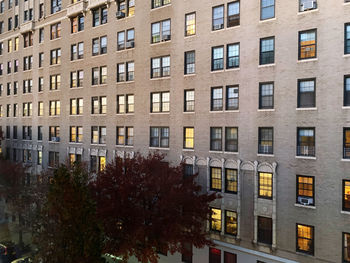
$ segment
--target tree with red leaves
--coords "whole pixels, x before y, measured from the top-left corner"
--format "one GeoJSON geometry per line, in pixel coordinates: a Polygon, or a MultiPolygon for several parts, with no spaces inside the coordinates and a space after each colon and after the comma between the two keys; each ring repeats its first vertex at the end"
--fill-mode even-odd
{"type": "Polygon", "coordinates": [[[124,159],[117,157],[113,163],[109,164],[103,172],[99,173],[93,185],[97,206],[97,215],[102,225],[105,237],[105,252],[119,256],[126,260],[131,256],[135,256],[142,263],[158,261],[157,251],[168,251],[172,254],[176,252],[188,253],[188,243],[198,248],[213,244],[207,238],[205,230],[205,223],[210,213],[209,203],[218,198],[216,194],[201,193],[201,188],[196,182],[197,175],[184,177],[183,171],[184,165],[172,167],[164,160],[164,156],[159,154],[149,154],[146,158],[137,153],[133,158],[124,159]]]}

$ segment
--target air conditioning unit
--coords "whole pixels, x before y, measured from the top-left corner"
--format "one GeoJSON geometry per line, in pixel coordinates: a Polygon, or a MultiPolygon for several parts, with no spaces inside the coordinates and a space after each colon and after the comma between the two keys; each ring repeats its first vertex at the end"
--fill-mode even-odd
{"type": "Polygon", "coordinates": [[[301,11],[305,11],[315,9],[316,7],[317,2],[314,0],[309,0],[311,1],[307,1],[303,3],[301,7],[301,11]]]}
{"type": "Polygon", "coordinates": [[[52,141],[55,142],[60,142],[60,137],[52,137],[52,141]]]}
{"type": "Polygon", "coordinates": [[[309,197],[298,197],[298,202],[302,205],[308,206],[313,204],[313,198],[309,197]]]}
{"type": "Polygon", "coordinates": [[[162,37],[162,41],[169,41],[171,39],[171,35],[163,35],[162,37]]]}
{"type": "Polygon", "coordinates": [[[134,48],[135,44],[135,42],[133,41],[128,41],[130,42],[126,42],[126,48],[134,48]]]}
{"type": "Polygon", "coordinates": [[[218,30],[223,28],[223,24],[216,24],[213,26],[213,30],[218,30]]]}
{"type": "Polygon", "coordinates": [[[121,19],[119,18],[124,18],[125,17],[125,13],[121,11],[117,11],[116,14],[116,18],[121,19]]]}

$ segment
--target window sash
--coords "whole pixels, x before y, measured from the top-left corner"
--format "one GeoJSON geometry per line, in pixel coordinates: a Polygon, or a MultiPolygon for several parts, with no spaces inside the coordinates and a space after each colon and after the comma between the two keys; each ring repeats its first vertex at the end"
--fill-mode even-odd
{"type": "Polygon", "coordinates": [[[305,59],[312,58],[316,58],[316,30],[309,30],[311,31],[307,31],[299,32],[299,59],[305,59]]]}
{"type": "Polygon", "coordinates": [[[314,228],[315,227],[298,224],[297,225],[297,230],[296,228],[297,234],[297,251],[313,255],[314,251],[314,228]]]}
{"type": "Polygon", "coordinates": [[[210,132],[211,137],[210,144],[210,150],[215,151],[221,151],[222,149],[222,128],[218,127],[212,127],[210,128],[211,134],[210,132]]]}
{"type": "Polygon", "coordinates": [[[212,12],[212,30],[218,30],[224,28],[224,5],[220,5],[222,6],[213,7],[212,12]]]}
{"type": "Polygon", "coordinates": [[[273,184],[272,186],[273,180],[273,175],[270,173],[265,173],[259,172],[258,175],[258,196],[259,198],[272,199],[272,192],[273,184]]]}
{"type": "Polygon", "coordinates": [[[239,43],[237,44],[233,44],[227,45],[227,68],[238,68],[239,66],[240,59],[239,55],[240,45],[239,43]]]}
{"type": "Polygon", "coordinates": [[[273,0],[261,0],[261,20],[270,19],[268,18],[273,18],[275,15],[275,1],[273,0]]]}

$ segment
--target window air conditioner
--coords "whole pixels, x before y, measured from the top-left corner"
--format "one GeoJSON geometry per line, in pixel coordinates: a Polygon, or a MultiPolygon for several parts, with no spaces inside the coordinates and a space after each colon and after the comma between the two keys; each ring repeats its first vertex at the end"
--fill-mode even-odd
{"type": "Polygon", "coordinates": [[[215,24],[213,27],[214,30],[218,30],[222,28],[223,28],[223,24],[215,24]]]}
{"type": "Polygon", "coordinates": [[[162,37],[162,41],[169,41],[171,39],[171,35],[163,35],[162,37]]]}
{"type": "Polygon", "coordinates": [[[52,137],[52,141],[55,142],[60,142],[60,137],[52,137]]]}
{"type": "Polygon", "coordinates": [[[126,42],[126,48],[134,48],[135,42],[133,41],[128,41],[130,42],[126,42]]]}
{"type": "Polygon", "coordinates": [[[314,204],[313,203],[313,198],[307,197],[298,197],[298,202],[301,204],[306,206],[314,204]]]}
{"type": "Polygon", "coordinates": [[[311,1],[307,1],[302,4],[301,10],[303,11],[312,10],[310,9],[315,9],[316,7],[316,1],[314,0],[309,0],[311,1]]]}
{"type": "Polygon", "coordinates": [[[125,13],[121,11],[117,11],[116,14],[116,16],[118,19],[123,18],[125,17],[125,13]]]}

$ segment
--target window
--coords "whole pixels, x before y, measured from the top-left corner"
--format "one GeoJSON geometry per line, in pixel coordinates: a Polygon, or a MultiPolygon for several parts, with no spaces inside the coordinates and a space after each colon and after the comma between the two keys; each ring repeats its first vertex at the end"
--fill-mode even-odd
{"type": "Polygon", "coordinates": [[[297,240],[297,244],[296,251],[312,255],[314,254],[314,227],[300,224],[297,224],[296,227],[297,240]]]}
{"type": "Polygon", "coordinates": [[[299,60],[308,59],[317,57],[317,52],[316,39],[317,31],[318,30],[314,29],[313,30],[303,31],[299,32],[299,60]]]}
{"type": "Polygon", "coordinates": [[[39,68],[42,67],[43,67],[44,59],[44,53],[42,52],[40,53],[39,54],[39,68]]]}
{"type": "Polygon", "coordinates": [[[135,46],[135,30],[133,29],[129,29],[125,31],[118,32],[117,37],[117,50],[124,50],[125,48],[127,49],[136,47],[135,46]],[[126,42],[125,39],[125,34],[126,36],[126,42]]]}
{"type": "Polygon", "coordinates": [[[71,19],[71,33],[76,33],[84,30],[84,15],[81,14],[71,19]]]}
{"type": "Polygon", "coordinates": [[[92,126],[91,129],[91,143],[94,144],[105,144],[106,142],[106,127],[104,126],[92,126]]]}
{"type": "Polygon", "coordinates": [[[151,28],[151,43],[157,43],[161,41],[167,41],[171,39],[171,23],[170,19],[166,19],[168,20],[160,21],[161,22],[152,23],[151,28]]]}
{"type": "Polygon", "coordinates": [[[22,129],[22,139],[25,140],[32,140],[32,126],[23,126],[22,129]]]}
{"type": "Polygon", "coordinates": [[[194,74],[195,72],[195,51],[187,51],[189,52],[185,52],[185,69],[184,73],[185,75],[190,74],[194,74]]]}
{"type": "Polygon", "coordinates": [[[43,116],[44,114],[44,104],[41,100],[39,103],[38,101],[38,116],[43,116]]]}
{"type": "MultiPolygon", "coordinates": [[[[221,209],[211,208],[211,213],[210,226],[210,230],[215,231],[221,232],[222,227],[221,226],[222,219],[221,216],[221,209]]],[[[218,262],[220,263],[220,261],[218,262]]]]}
{"type": "Polygon", "coordinates": [[[258,196],[259,198],[270,199],[272,200],[272,183],[273,177],[272,173],[267,173],[259,172],[258,175],[258,196]]]}
{"type": "Polygon", "coordinates": [[[170,4],[171,4],[171,0],[152,0],[152,8],[156,8],[170,4]]]}
{"type": "Polygon", "coordinates": [[[59,152],[57,152],[49,151],[49,161],[48,166],[52,168],[58,168],[59,164],[59,152]]]}
{"type": "Polygon", "coordinates": [[[133,81],[134,79],[134,63],[132,60],[131,62],[127,62],[126,65],[127,72],[126,73],[126,81],[133,81]]]}
{"type": "Polygon", "coordinates": [[[33,56],[25,56],[23,59],[23,71],[27,70],[31,70],[32,69],[33,61],[33,56]]]}
{"type": "Polygon", "coordinates": [[[238,152],[238,128],[236,127],[226,127],[225,130],[225,151],[228,152],[238,152]]]}
{"type": "Polygon", "coordinates": [[[38,126],[38,131],[37,135],[38,137],[38,141],[42,141],[43,139],[43,126],[38,126]]]}
{"type": "Polygon", "coordinates": [[[169,127],[150,127],[150,147],[154,147],[167,148],[169,147],[169,127]]]}
{"type": "Polygon", "coordinates": [[[196,33],[196,13],[194,12],[185,15],[185,36],[189,36],[197,34],[196,33]]]}
{"type": "Polygon", "coordinates": [[[224,5],[219,5],[221,6],[213,7],[212,12],[212,30],[218,30],[224,28],[224,5]]]}
{"type": "Polygon", "coordinates": [[[134,111],[134,95],[132,94],[128,94],[126,95],[118,95],[117,98],[117,114],[128,113],[133,113],[134,111]],[[126,97],[126,101],[125,99],[126,97]]]}
{"type": "Polygon", "coordinates": [[[258,153],[261,154],[273,154],[273,128],[271,127],[259,127],[259,138],[258,153]]]}
{"type": "Polygon", "coordinates": [[[297,175],[297,192],[296,203],[304,205],[309,205],[313,206],[315,205],[315,201],[314,196],[315,195],[314,190],[315,187],[314,182],[314,177],[312,176],[305,176],[297,175]]]}
{"type": "Polygon", "coordinates": [[[237,213],[235,212],[226,210],[225,213],[225,233],[228,234],[236,236],[237,234],[237,213]]]}
{"type": "Polygon", "coordinates": [[[51,50],[50,53],[50,65],[60,64],[61,62],[61,49],[59,48],[57,49],[51,50]]]}
{"type": "Polygon", "coordinates": [[[213,151],[221,151],[222,149],[222,128],[220,127],[211,127],[210,130],[210,150],[213,151]]]}
{"type": "Polygon", "coordinates": [[[9,61],[7,63],[7,74],[10,74],[12,70],[12,63],[13,62],[9,61]]]}
{"type": "Polygon", "coordinates": [[[106,114],[107,110],[107,97],[103,96],[99,96],[101,97],[92,97],[92,101],[91,106],[92,106],[91,110],[91,114],[106,114]]]}
{"type": "MultiPolygon", "coordinates": [[[[24,41],[23,40],[24,48],[34,45],[33,44],[33,34],[32,32],[28,32],[23,34],[23,39],[24,41]]],[[[8,48],[11,49],[11,53],[12,51],[12,39],[11,41],[11,45],[10,42],[9,44],[11,47],[8,48]]]]}
{"type": "Polygon", "coordinates": [[[22,112],[22,116],[24,117],[28,117],[32,116],[32,102],[25,102],[27,103],[23,103],[22,112]]]}
{"type": "Polygon", "coordinates": [[[84,50],[84,43],[82,42],[77,43],[79,44],[75,44],[71,45],[71,58],[72,62],[74,60],[81,59],[83,58],[84,50]]]}
{"type": "Polygon", "coordinates": [[[6,113],[6,117],[10,117],[11,113],[11,105],[9,104],[7,104],[6,113]]]}
{"type": "Polygon", "coordinates": [[[192,127],[184,127],[184,143],[183,147],[186,149],[193,149],[194,147],[194,128],[192,127]]]}
{"type": "Polygon", "coordinates": [[[70,73],[70,87],[73,88],[83,87],[84,71],[82,70],[78,70],[70,73]]]}
{"type": "Polygon", "coordinates": [[[221,250],[214,248],[209,248],[209,263],[221,263],[221,250]]]}
{"type": "Polygon", "coordinates": [[[134,95],[132,94],[127,94],[126,97],[126,113],[133,113],[134,111],[134,95]]]}
{"type": "Polygon", "coordinates": [[[18,28],[19,24],[19,16],[20,15],[16,14],[14,20],[14,28],[18,28]]]}
{"type": "Polygon", "coordinates": [[[184,111],[187,112],[194,112],[195,108],[195,91],[193,90],[185,90],[184,93],[185,102],[184,103],[184,111]]]}
{"type": "Polygon", "coordinates": [[[92,41],[92,54],[93,56],[97,55],[106,54],[107,52],[107,36],[103,36],[99,38],[94,38],[92,41]]]}
{"type": "Polygon", "coordinates": [[[51,75],[50,78],[50,90],[56,90],[60,89],[61,81],[61,75],[59,74],[57,75],[51,75]]]}
{"type": "Polygon", "coordinates": [[[118,19],[123,18],[127,16],[133,16],[135,11],[135,0],[117,0],[117,17],[118,19]]]}
{"type": "Polygon", "coordinates": [[[2,55],[3,54],[4,46],[3,42],[0,42],[0,55],[2,55]]]}
{"type": "Polygon", "coordinates": [[[92,11],[93,18],[92,23],[93,21],[92,26],[95,27],[107,23],[107,20],[108,10],[106,6],[104,6],[97,9],[93,10],[92,11]]]}
{"type": "Polygon", "coordinates": [[[217,47],[213,47],[212,50],[212,63],[211,70],[214,71],[219,70],[223,70],[224,68],[224,46],[221,46],[217,47]]]}
{"type": "Polygon", "coordinates": [[[17,117],[18,115],[18,104],[16,103],[14,104],[13,105],[13,117],[17,117]]]}
{"type": "Polygon", "coordinates": [[[226,89],[226,110],[238,110],[239,108],[239,88],[236,84],[235,86],[227,86],[226,89]]]}
{"type": "Polygon", "coordinates": [[[60,127],[58,126],[49,126],[49,141],[54,142],[59,142],[60,140],[60,127]]]}
{"type": "Polygon", "coordinates": [[[2,63],[0,63],[0,75],[4,75],[3,74],[4,67],[2,63]]]}
{"type": "Polygon", "coordinates": [[[350,54],[350,23],[346,23],[345,25],[344,34],[344,54],[350,54]]]}
{"type": "Polygon", "coordinates": [[[98,67],[92,68],[92,85],[106,84],[107,80],[107,66],[100,66],[102,67],[98,67]]]}
{"type": "Polygon", "coordinates": [[[151,111],[152,113],[163,112],[169,112],[170,110],[170,92],[162,92],[158,93],[151,93],[151,111]]]}
{"type": "Polygon", "coordinates": [[[227,69],[234,68],[239,68],[240,62],[240,56],[239,58],[240,50],[240,44],[238,43],[234,44],[231,44],[227,45],[227,60],[226,65],[227,69]]]}
{"type": "Polygon", "coordinates": [[[316,96],[315,92],[316,80],[314,79],[304,79],[302,80],[298,80],[298,108],[309,108],[316,107],[316,96]]]}
{"type": "Polygon", "coordinates": [[[70,99],[70,115],[82,115],[83,113],[83,98],[73,98],[75,99],[70,99]]]}
{"type": "Polygon", "coordinates": [[[275,47],[274,41],[275,43],[275,38],[273,37],[267,37],[269,38],[264,38],[260,39],[260,65],[271,64],[273,64],[275,59],[275,53],[274,51],[275,47]]]}
{"type": "Polygon", "coordinates": [[[10,17],[8,19],[8,31],[12,30],[12,23],[13,19],[14,18],[10,17]]]}
{"type": "Polygon", "coordinates": [[[42,92],[44,87],[44,78],[43,77],[39,77],[38,80],[38,92],[42,92]]]}
{"type": "Polygon", "coordinates": [[[62,4],[62,0],[51,0],[51,14],[55,13],[61,10],[62,4]]]}
{"type": "Polygon", "coordinates": [[[133,127],[118,127],[116,128],[117,132],[116,143],[117,145],[121,145],[132,146],[133,144],[134,132],[133,127]]]}
{"type": "Polygon", "coordinates": [[[151,78],[155,78],[164,77],[170,76],[170,56],[163,56],[165,57],[153,58],[151,59],[151,63],[152,67],[151,72],[151,78]]]}
{"type": "Polygon", "coordinates": [[[297,156],[309,156],[314,157],[315,155],[315,128],[297,128],[297,156]]]}
{"type": "Polygon", "coordinates": [[[51,37],[50,38],[51,40],[56,39],[61,37],[61,24],[60,22],[52,25],[51,24],[50,31],[51,32],[50,35],[51,37]]]}
{"type": "Polygon", "coordinates": [[[82,143],[83,141],[83,128],[80,126],[70,126],[70,142],[77,143],[82,143]]]}
{"type": "Polygon", "coordinates": [[[237,263],[237,255],[235,254],[224,251],[224,263],[237,263]]]}
{"type": "Polygon", "coordinates": [[[54,101],[50,101],[49,104],[50,109],[49,110],[49,115],[52,116],[56,116],[60,115],[60,101],[58,100],[52,100],[54,101]]]}
{"type": "Polygon", "coordinates": [[[275,16],[275,0],[261,0],[261,10],[260,19],[263,20],[264,20],[276,17],[275,16]]]}
{"type": "Polygon", "coordinates": [[[350,180],[343,180],[343,192],[342,209],[344,211],[350,211],[350,180]]]}
{"type": "Polygon", "coordinates": [[[237,193],[238,185],[237,171],[238,170],[234,169],[225,168],[225,192],[227,193],[231,193],[235,194],[237,193]]]}
{"type": "Polygon", "coordinates": [[[260,83],[259,88],[259,109],[273,109],[274,105],[274,83],[260,83]]]}
{"type": "Polygon", "coordinates": [[[302,12],[314,9],[318,8],[317,7],[317,0],[311,1],[313,0],[299,0],[299,12],[302,12]]]}
{"type": "Polygon", "coordinates": [[[346,159],[350,159],[350,128],[344,128],[343,143],[343,158],[346,159]]]}
{"type": "Polygon", "coordinates": [[[210,167],[210,190],[215,191],[221,191],[222,187],[222,169],[217,167],[210,167]]]}
{"type": "Polygon", "coordinates": [[[13,139],[18,139],[18,133],[17,126],[13,126],[13,139]]]}
{"type": "Polygon", "coordinates": [[[18,91],[18,89],[19,85],[17,81],[16,81],[12,84],[14,84],[13,87],[14,85],[13,94],[16,95],[17,95],[18,91]]]}
{"type": "Polygon", "coordinates": [[[272,218],[269,218],[258,216],[258,242],[270,245],[272,245],[272,218]]]}
{"type": "Polygon", "coordinates": [[[223,110],[223,91],[222,87],[215,87],[217,88],[212,88],[211,93],[211,111],[219,111],[223,110]]]}
{"type": "Polygon", "coordinates": [[[14,51],[18,51],[19,49],[19,37],[16,37],[14,41],[14,51]]]}
{"type": "Polygon", "coordinates": [[[28,80],[23,80],[23,94],[30,93],[32,92],[32,79],[26,79],[28,80]]]}
{"type": "Polygon", "coordinates": [[[7,96],[11,95],[11,89],[12,85],[9,81],[9,83],[7,83],[7,96]]]}
{"type": "Polygon", "coordinates": [[[39,5],[39,19],[43,18],[44,16],[44,5],[45,4],[41,3],[39,5]]]}
{"type": "Polygon", "coordinates": [[[344,106],[350,106],[350,76],[344,76],[344,106]]]}
{"type": "Polygon", "coordinates": [[[343,263],[349,263],[350,261],[350,234],[348,233],[343,233],[343,263]]]}

